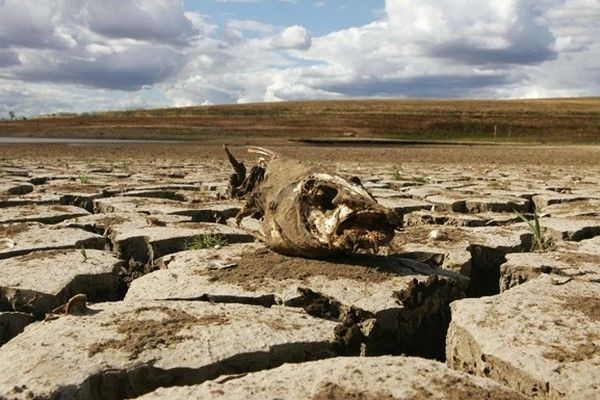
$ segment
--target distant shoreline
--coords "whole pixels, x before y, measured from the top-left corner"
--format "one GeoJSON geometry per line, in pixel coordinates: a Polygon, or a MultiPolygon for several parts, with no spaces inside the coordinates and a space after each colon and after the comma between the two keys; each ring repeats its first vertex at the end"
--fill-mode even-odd
{"type": "Polygon", "coordinates": [[[7,144],[142,144],[146,143],[151,144],[178,143],[184,140],[163,140],[157,139],[153,140],[137,139],[104,139],[82,138],[77,138],[73,137],[69,138],[55,138],[33,137],[29,136],[25,137],[14,137],[0,136],[0,145],[7,144]]]}
{"type": "Polygon", "coordinates": [[[303,101],[193,107],[59,115],[27,120],[0,120],[0,136],[17,137],[139,140],[253,140],[261,138],[291,140],[305,139],[326,141],[337,137],[335,144],[354,143],[386,144],[388,140],[401,144],[427,144],[448,143],[481,144],[600,144],[600,98],[568,98],[564,99],[537,100],[381,100],[303,101]]]}
{"type": "Polygon", "coordinates": [[[433,140],[422,140],[400,139],[378,138],[358,138],[309,138],[289,139],[290,142],[318,145],[349,146],[368,145],[385,145],[389,146],[400,145],[447,145],[470,146],[486,146],[509,145],[522,145],[522,143],[500,142],[476,141],[433,140]]]}

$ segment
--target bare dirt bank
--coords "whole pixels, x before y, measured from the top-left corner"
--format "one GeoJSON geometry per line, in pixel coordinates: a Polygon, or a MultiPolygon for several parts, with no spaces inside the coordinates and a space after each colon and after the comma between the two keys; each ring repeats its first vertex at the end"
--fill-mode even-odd
{"type": "Polygon", "coordinates": [[[478,164],[491,165],[495,164],[528,166],[537,165],[560,166],[600,166],[600,146],[582,145],[540,146],[520,146],[516,145],[486,146],[422,145],[400,146],[318,146],[292,144],[283,139],[239,140],[210,140],[198,142],[159,144],[122,144],[73,146],[48,144],[36,145],[25,144],[0,146],[0,157],[7,160],[26,159],[36,161],[67,159],[114,162],[122,162],[128,160],[163,160],[196,161],[208,158],[218,158],[224,161],[223,142],[234,146],[255,145],[266,146],[282,154],[311,161],[328,162],[355,162],[359,163],[400,165],[408,163],[445,164],[478,164]]]}

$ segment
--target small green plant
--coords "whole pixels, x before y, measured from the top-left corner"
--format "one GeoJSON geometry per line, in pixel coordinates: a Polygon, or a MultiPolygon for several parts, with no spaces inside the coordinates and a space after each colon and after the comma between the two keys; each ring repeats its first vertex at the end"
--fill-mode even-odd
{"type": "Polygon", "coordinates": [[[201,234],[203,235],[198,235],[192,238],[186,245],[186,250],[197,250],[210,248],[214,248],[218,246],[224,246],[227,244],[227,240],[221,235],[217,234],[201,234]]]}
{"type": "Polygon", "coordinates": [[[399,167],[395,167],[392,172],[392,179],[397,180],[403,180],[404,178],[404,177],[399,167]]]}
{"type": "Polygon", "coordinates": [[[498,181],[491,181],[488,183],[488,187],[494,189],[507,189],[510,187],[506,184],[498,181]]]}
{"type": "Polygon", "coordinates": [[[528,219],[522,214],[513,209],[514,212],[521,220],[527,224],[533,235],[535,240],[535,245],[539,251],[543,251],[547,249],[550,245],[549,241],[544,240],[541,229],[541,226],[537,210],[534,209],[533,216],[533,220],[528,219]]]}
{"type": "Polygon", "coordinates": [[[89,182],[89,178],[88,176],[84,174],[80,174],[79,177],[79,179],[80,183],[84,184],[88,184],[89,182]]]}
{"type": "Polygon", "coordinates": [[[83,261],[81,262],[86,262],[88,259],[87,253],[85,247],[82,245],[81,244],[80,251],[80,252],[83,258],[83,261]]]}

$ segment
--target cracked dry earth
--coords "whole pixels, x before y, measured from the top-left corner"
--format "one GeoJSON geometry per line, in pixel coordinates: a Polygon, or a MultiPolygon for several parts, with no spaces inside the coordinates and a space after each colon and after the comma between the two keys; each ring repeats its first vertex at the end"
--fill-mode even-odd
{"type": "Polygon", "coordinates": [[[260,226],[247,219],[239,229],[232,221],[241,204],[224,199],[229,169],[223,160],[195,162],[141,161],[135,163],[18,161],[3,160],[0,180],[0,399],[172,399],[239,398],[332,399],[600,399],[600,176],[595,169],[502,166],[495,168],[455,164],[444,165],[338,164],[340,172],[358,176],[379,202],[402,212],[404,223],[385,255],[344,257],[318,261],[272,254],[249,233],[260,226]],[[87,295],[88,305],[82,315],[53,315],[52,311],[80,292],[87,295]],[[537,250],[532,232],[515,213],[539,213],[546,250],[537,250]],[[205,239],[218,237],[221,244],[215,247],[205,239]]]}

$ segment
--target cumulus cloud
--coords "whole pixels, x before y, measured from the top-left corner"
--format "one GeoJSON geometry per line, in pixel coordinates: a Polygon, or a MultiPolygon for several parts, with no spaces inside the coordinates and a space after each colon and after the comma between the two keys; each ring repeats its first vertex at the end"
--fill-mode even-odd
{"type": "Polygon", "coordinates": [[[14,51],[5,49],[0,49],[0,68],[5,67],[19,65],[20,61],[18,53],[14,51]]]}
{"type": "Polygon", "coordinates": [[[109,38],[128,38],[146,41],[155,41],[163,43],[186,44],[194,34],[194,26],[184,13],[182,1],[162,0],[147,1],[143,0],[111,0],[95,1],[91,0],[84,3],[81,11],[85,25],[92,31],[109,38]]]}
{"type": "Polygon", "coordinates": [[[247,31],[263,33],[269,33],[273,32],[275,28],[273,25],[258,21],[254,20],[246,20],[232,19],[227,22],[227,28],[232,29],[238,31],[247,31]]]}
{"type": "Polygon", "coordinates": [[[255,20],[231,18],[219,24],[209,16],[185,10],[183,0],[112,0],[105,2],[89,0],[0,0],[0,101],[6,100],[8,91],[28,105],[22,109],[46,111],[50,108],[83,108],[89,104],[64,89],[77,87],[78,97],[102,92],[107,104],[127,105],[125,98],[142,99],[139,104],[156,104],[156,96],[148,98],[148,92],[160,93],[160,105],[183,105],[322,98],[365,97],[519,97],[581,95],[597,95],[600,91],[600,68],[596,65],[600,54],[599,0],[500,0],[486,3],[474,0],[386,0],[384,9],[369,23],[314,37],[303,25],[279,26],[255,20]]]}
{"type": "Polygon", "coordinates": [[[588,65],[600,55],[593,39],[597,34],[593,21],[600,19],[600,8],[595,0],[548,0],[537,2],[526,0],[506,0],[484,3],[473,0],[439,0],[426,2],[415,0],[386,0],[386,13],[381,19],[370,24],[336,32],[314,39],[308,54],[299,56],[326,63],[326,67],[320,67],[321,77],[311,70],[303,76],[310,76],[313,87],[349,96],[488,97],[512,97],[527,93],[542,93],[552,95],[599,93],[600,84],[591,81],[599,68],[588,65]],[[551,71],[571,72],[576,70],[580,73],[568,73],[564,76],[551,71]],[[335,71],[334,75],[326,74],[326,70],[335,71]],[[565,53],[565,48],[572,52],[570,56],[565,53]]]}
{"type": "Polygon", "coordinates": [[[600,84],[589,82],[599,68],[588,65],[598,51],[593,48],[592,24],[599,16],[593,0],[547,0],[534,2],[529,0],[503,0],[487,4],[472,0],[439,0],[424,2],[416,0],[387,0],[384,14],[371,23],[312,38],[303,27],[286,27],[267,41],[250,40],[242,34],[229,41],[225,49],[218,46],[198,56],[202,63],[187,65],[188,79],[186,84],[169,86],[168,94],[188,104],[208,99],[213,102],[267,101],[312,98],[368,97],[507,97],[539,95],[561,96],[597,93],[600,84]],[[574,69],[581,73],[561,76],[560,72],[574,69]],[[565,56],[565,49],[571,52],[570,59],[576,61],[570,66],[565,56]]]}
{"type": "Polygon", "coordinates": [[[435,2],[424,2],[416,0],[387,0],[386,6],[389,22],[390,33],[402,40],[409,40],[419,46],[425,55],[442,58],[447,58],[453,61],[469,64],[525,64],[538,63],[554,58],[555,54],[552,48],[555,38],[548,27],[538,20],[542,12],[536,5],[536,1],[520,0],[502,0],[491,2],[482,2],[475,0],[439,0],[435,2]]]}
{"type": "Polygon", "coordinates": [[[286,49],[307,50],[311,45],[311,38],[309,34],[305,28],[301,26],[296,25],[287,28],[282,31],[280,35],[273,40],[273,45],[277,48],[282,49],[286,49]]]}
{"type": "Polygon", "coordinates": [[[397,96],[400,92],[403,96],[412,97],[437,97],[441,94],[445,97],[458,97],[481,87],[500,86],[509,82],[505,74],[481,75],[466,76],[442,74],[417,76],[393,79],[380,79],[373,77],[354,80],[351,84],[324,84],[320,85],[326,90],[352,97],[364,97],[373,96],[390,97],[397,96]]]}
{"type": "Polygon", "coordinates": [[[56,22],[60,17],[60,5],[58,1],[39,2],[23,0],[0,0],[0,48],[13,47],[11,46],[34,48],[40,49],[44,48],[65,49],[73,46],[74,40],[65,28],[57,26],[56,22]]]}
{"type": "Polygon", "coordinates": [[[289,72],[290,81],[301,78],[295,73],[297,63],[302,61],[293,57],[294,52],[302,52],[310,47],[311,37],[305,28],[300,26],[280,27],[258,23],[247,20],[230,20],[223,38],[207,37],[197,40],[188,53],[189,62],[178,76],[161,85],[161,89],[179,106],[200,104],[206,101],[213,103],[240,103],[282,100],[270,89],[289,72]],[[244,35],[248,30],[252,33],[244,35]]]}
{"type": "Polygon", "coordinates": [[[77,112],[111,110],[156,107],[163,107],[170,104],[167,99],[151,90],[145,90],[133,95],[129,92],[114,91],[99,89],[87,88],[68,84],[62,85],[13,81],[0,78],[0,118],[7,118],[9,110],[15,112],[18,117],[46,113],[77,112]],[[47,105],[52,105],[51,109],[47,105]],[[151,92],[147,94],[143,92],[151,92]]]}
{"type": "Polygon", "coordinates": [[[164,46],[154,46],[134,45],[122,51],[102,50],[87,49],[80,57],[74,56],[63,59],[46,55],[24,53],[28,63],[13,72],[13,76],[25,81],[76,83],[101,88],[124,90],[135,90],[154,83],[160,82],[171,76],[180,67],[182,56],[172,49],[164,46]]]}
{"type": "Polygon", "coordinates": [[[3,76],[23,81],[65,83],[73,83],[102,88],[125,90],[134,90],[163,81],[177,72],[185,63],[185,51],[201,32],[199,28],[201,22],[196,15],[184,12],[182,0],[158,0],[150,2],[139,0],[119,1],[115,0],[99,2],[90,0],[51,0],[40,2],[33,0],[0,0],[0,50],[0,69],[3,76]]]}

